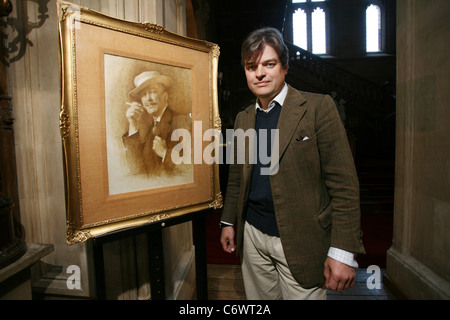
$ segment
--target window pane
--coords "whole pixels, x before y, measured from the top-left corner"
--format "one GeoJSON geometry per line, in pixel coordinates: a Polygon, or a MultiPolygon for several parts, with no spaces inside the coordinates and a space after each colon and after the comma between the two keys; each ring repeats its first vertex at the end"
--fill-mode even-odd
{"type": "Polygon", "coordinates": [[[325,11],[318,7],[313,11],[312,16],[312,47],[313,45],[312,52],[315,54],[321,54],[326,53],[326,20],[325,11]]]}
{"type": "Polygon", "coordinates": [[[304,3],[308,1],[305,0],[292,0],[292,3],[304,3]]]}
{"type": "Polygon", "coordinates": [[[306,12],[301,9],[297,9],[293,15],[293,41],[295,45],[307,50],[307,17],[306,12]]]}
{"type": "Polygon", "coordinates": [[[377,52],[381,51],[381,12],[380,7],[372,4],[367,8],[366,13],[366,52],[377,52]]]}

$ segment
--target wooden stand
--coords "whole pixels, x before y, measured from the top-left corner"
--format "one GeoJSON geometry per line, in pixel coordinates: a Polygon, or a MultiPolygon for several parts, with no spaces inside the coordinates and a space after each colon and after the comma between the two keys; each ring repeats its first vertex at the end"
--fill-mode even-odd
{"type": "Polygon", "coordinates": [[[165,220],[137,227],[129,228],[113,232],[100,236],[94,238],[94,258],[97,296],[99,300],[106,300],[106,289],[104,269],[103,248],[104,244],[125,238],[145,233],[147,233],[149,254],[149,274],[151,289],[151,300],[166,300],[165,285],[162,233],[163,229],[172,226],[190,221],[193,223],[193,233],[195,249],[196,284],[197,300],[208,300],[207,277],[206,244],[206,216],[214,212],[212,208],[191,213],[165,220]]]}

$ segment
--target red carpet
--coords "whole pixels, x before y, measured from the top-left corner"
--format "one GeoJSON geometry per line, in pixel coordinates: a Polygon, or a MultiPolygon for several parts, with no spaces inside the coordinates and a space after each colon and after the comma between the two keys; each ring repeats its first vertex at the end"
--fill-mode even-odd
{"type": "Polygon", "coordinates": [[[363,241],[366,251],[366,255],[358,255],[357,258],[358,263],[361,268],[366,268],[371,265],[376,265],[382,268],[386,268],[386,256],[387,250],[392,246],[393,230],[393,218],[392,214],[363,214],[361,217],[361,228],[363,232],[363,241]]]}
{"type": "Polygon", "coordinates": [[[239,257],[235,253],[231,254],[226,253],[222,248],[220,243],[220,239],[221,231],[219,227],[221,212],[217,212],[207,216],[206,220],[206,224],[207,256],[207,263],[216,264],[240,264],[239,257]]]}

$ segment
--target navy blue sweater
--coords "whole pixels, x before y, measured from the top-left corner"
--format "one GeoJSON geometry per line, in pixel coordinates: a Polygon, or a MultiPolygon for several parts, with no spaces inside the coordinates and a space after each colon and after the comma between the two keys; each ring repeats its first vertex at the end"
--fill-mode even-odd
{"type": "Polygon", "coordinates": [[[279,237],[274,208],[270,183],[270,175],[261,175],[261,168],[266,167],[270,167],[270,163],[262,164],[260,156],[260,130],[267,130],[267,155],[263,153],[263,157],[270,157],[272,147],[271,130],[277,128],[278,119],[281,112],[281,106],[277,103],[268,113],[259,110],[256,115],[256,122],[255,127],[257,134],[256,150],[257,162],[253,167],[253,171],[249,194],[246,221],[259,230],[267,235],[279,237]]]}

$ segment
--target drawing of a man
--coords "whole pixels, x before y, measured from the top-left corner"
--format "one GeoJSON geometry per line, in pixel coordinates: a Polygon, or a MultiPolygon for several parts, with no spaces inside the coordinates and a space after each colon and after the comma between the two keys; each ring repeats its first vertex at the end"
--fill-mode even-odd
{"type": "Polygon", "coordinates": [[[171,142],[171,135],[173,131],[181,126],[186,127],[186,116],[182,116],[169,107],[169,90],[173,83],[172,79],[155,71],[146,71],[136,76],[134,80],[135,88],[129,92],[129,97],[132,102],[126,102],[129,107],[126,112],[126,116],[129,125],[128,132],[125,133],[122,138],[125,149],[126,157],[132,174],[145,174],[149,176],[164,172],[173,174],[176,167],[171,158],[171,150],[177,142],[171,142]]]}

